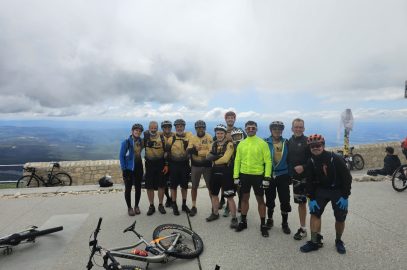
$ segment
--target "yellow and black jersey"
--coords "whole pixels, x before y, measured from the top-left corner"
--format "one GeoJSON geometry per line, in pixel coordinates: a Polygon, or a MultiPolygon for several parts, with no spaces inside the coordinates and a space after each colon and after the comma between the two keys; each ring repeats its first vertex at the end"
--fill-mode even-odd
{"type": "Polygon", "coordinates": [[[141,138],[134,139],[133,137],[134,143],[134,154],[135,160],[139,161],[139,160],[143,159],[141,158],[141,154],[143,147],[143,143],[141,139],[141,138]]]}
{"type": "Polygon", "coordinates": [[[145,158],[148,160],[157,160],[162,159],[164,158],[165,150],[165,141],[164,136],[158,133],[154,136],[153,136],[149,133],[144,133],[144,139],[143,139],[145,150],[145,158]]]}
{"type": "Polygon", "coordinates": [[[211,162],[206,160],[206,155],[210,152],[212,143],[213,143],[213,140],[211,135],[207,133],[202,137],[200,137],[193,135],[189,141],[187,151],[191,153],[191,164],[194,166],[202,167],[202,166],[206,167],[210,167],[211,166],[211,162]]]}
{"type": "Polygon", "coordinates": [[[211,152],[221,157],[214,161],[214,165],[222,165],[229,166],[233,161],[234,150],[234,146],[233,143],[227,140],[222,141],[224,142],[219,142],[215,141],[212,145],[211,149],[212,148],[211,152]]]}
{"type": "Polygon", "coordinates": [[[187,151],[186,150],[188,146],[189,141],[192,136],[192,132],[185,132],[183,136],[180,136],[176,134],[167,140],[168,144],[166,144],[166,148],[168,151],[169,156],[169,160],[174,161],[187,161],[188,159],[187,151]]]}

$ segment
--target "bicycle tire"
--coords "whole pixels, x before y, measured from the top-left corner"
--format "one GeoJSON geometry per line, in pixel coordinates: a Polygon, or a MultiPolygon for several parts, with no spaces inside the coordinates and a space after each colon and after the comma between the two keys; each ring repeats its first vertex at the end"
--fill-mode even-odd
{"type": "Polygon", "coordinates": [[[63,230],[63,226],[58,226],[60,227],[56,227],[42,230],[33,230],[26,233],[21,233],[23,234],[16,233],[5,239],[2,239],[0,242],[1,245],[13,245],[13,246],[17,245],[22,241],[28,240],[30,239],[34,239],[37,237],[52,233],[63,230]]]}
{"type": "Polygon", "coordinates": [[[353,167],[357,170],[362,170],[364,167],[364,161],[363,157],[359,154],[354,154],[353,157],[353,167]]]}
{"type": "Polygon", "coordinates": [[[51,180],[50,178],[51,185],[56,186],[56,185],[65,186],[71,186],[72,184],[72,179],[70,175],[66,173],[62,172],[61,172],[52,176],[51,180]]]}
{"type": "Polygon", "coordinates": [[[121,269],[126,270],[143,270],[145,269],[139,266],[123,265],[121,265],[121,269]]]}
{"type": "MultiPolygon", "coordinates": [[[[184,226],[176,224],[162,224],[155,228],[153,235],[153,239],[168,236],[175,232],[181,234],[182,238],[175,246],[174,251],[168,252],[169,255],[176,258],[186,259],[190,259],[198,257],[203,251],[204,245],[202,240],[200,236],[190,229],[184,226]]],[[[161,240],[157,243],[166,249],[172,244],[172,240],[166,239],[161,240]]]]}
{"type": "Polygon", "coordinates": [[[16,187],[17,188],[26,188],[35,187],[39,187],[39,180],[35,177],[31,175],[26,175],[21,177],[17,180],[16,187]]]}
{"type": "Polygon", "coordinates": [[[401,165],[395,170],[392,176],[392,185],[393,189],[399,192],[401,192],[407,189],[407,175],[404,174],[404,171],[407,166],[407,165],[401,165]]]}

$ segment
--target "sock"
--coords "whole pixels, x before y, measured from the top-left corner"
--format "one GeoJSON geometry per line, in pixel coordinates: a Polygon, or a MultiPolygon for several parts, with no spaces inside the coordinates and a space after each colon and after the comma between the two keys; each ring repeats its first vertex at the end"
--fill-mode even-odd
{"type": "Polygon", "coordinates": [[[288,223],[288,215],[289,214],[285,213],[280,214],[282,215],[282,223],[284,224],[288,223]]]}
{"type": "Polygon", "coordinates": [[[242,222],[246,222],[247,220],[246,219],[246,215],[241,215],[241,220],[242,222]]]}
{"type": "Polygon", "coordinates": [[[316,232],[311,232],[311,242],[316,243],[318,242],[318,233],[316,232]]]}
{"type": "Polygon", "coordinates": [[[336,240],[341,240],[341,238],[342,234],[340,233],[336,233],[336,240]]]}
{"type": "Polygon", "coordinates": [[[265,225],[265,218],[263,218],[265,217],[261,218],[261,224],[262,226],[265,225]]]}
{"type": "Polygon", "coordinates": [[[308,229],[304,226],[301,226],[301,228],[304,232],[305,231],[308,229]]]}
{"type": "Polygon", "coordinates": [[[154,207],[154,204],[152,203],[150,203],[150,207],[154,207]]]}
{"type": "Polygon", "coordinates": [[[192,207],[196,207],[196,201],[192,201],[192,207]]]}

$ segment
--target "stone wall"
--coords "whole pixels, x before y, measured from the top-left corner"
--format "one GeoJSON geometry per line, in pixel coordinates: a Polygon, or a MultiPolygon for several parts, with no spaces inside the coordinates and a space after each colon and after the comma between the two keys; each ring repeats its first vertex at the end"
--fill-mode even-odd
{"type": "MultiPolygon", "coordinates": [[[[115,183],[122,183],[122,175],[119,162],[118,160],[98,160],[94,161],[88,160],[82,161],[60,161],[61,168],[58,170],[67,172],[72,176],[73,184],[74,185],[96,184],[100,178],[106,175],[110,175],[115,183]]],[[[391,146],[395,148],[395,153],[399,155],[402,164],[407,162],[400,149],[400,142],[386,142],[388,143],[355,145],[354,153],[358,153],[362,155],[365,161],[365,169],[374,168],[381,168],[383,165],[383,161],[385,154],[385,146],[391,146]]],[[[26,163],[25,166],[35,167],[40,175],[46,176],[51,167],[50,163],[46,162],[34,162],[32,163],[26,163]]],[[[326,148],[329,150],[336,152],[339,148],[326,148]]]]}

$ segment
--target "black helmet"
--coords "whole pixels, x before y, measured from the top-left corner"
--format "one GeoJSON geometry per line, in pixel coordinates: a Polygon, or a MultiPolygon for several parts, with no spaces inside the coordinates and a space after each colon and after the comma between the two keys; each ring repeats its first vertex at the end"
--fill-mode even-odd
{"type": "Polygon", "coordinates": [[[206,124],[203,120],[199,120],[195,122],[195,128],[197,128],[201,127],[206,128],[206,124]]]}
{"type": "Polygon", "coordinates": [[[185,126],[186,124],[186,122],[182,119],[178,119],[174,121],[174,126],[178,125],[182,125],[185,126]]]}
{"type": "Polygon", "coordinates": [[[276,127],[277,128],[281,128],[279,129],[284,130],[284,123],[280,121],[274,121],[269,125],[270,131],[271,129],[276,127]]]}
{"type": "Polygon", "coordinates": [[[222,124],[218,124],[214,129],[215,133],[217,131],[224,131],[225,133],[227,132],[227,128],[226,126],[222,124]]]}
{"type": "Polygon", "coordinates": [[[132,131],[136,129],[139,129],[142,133],[144,130],[144,129],[142,125],[138,123],[134,124],[132,127],[132,131]]]}
{"type": "Polygon", "coordinates": [[[172,127],[172,125],[171,121],[167,120],[165,120],[161,122],[161,128],[164,128],[166,126],[172,127]]]}

